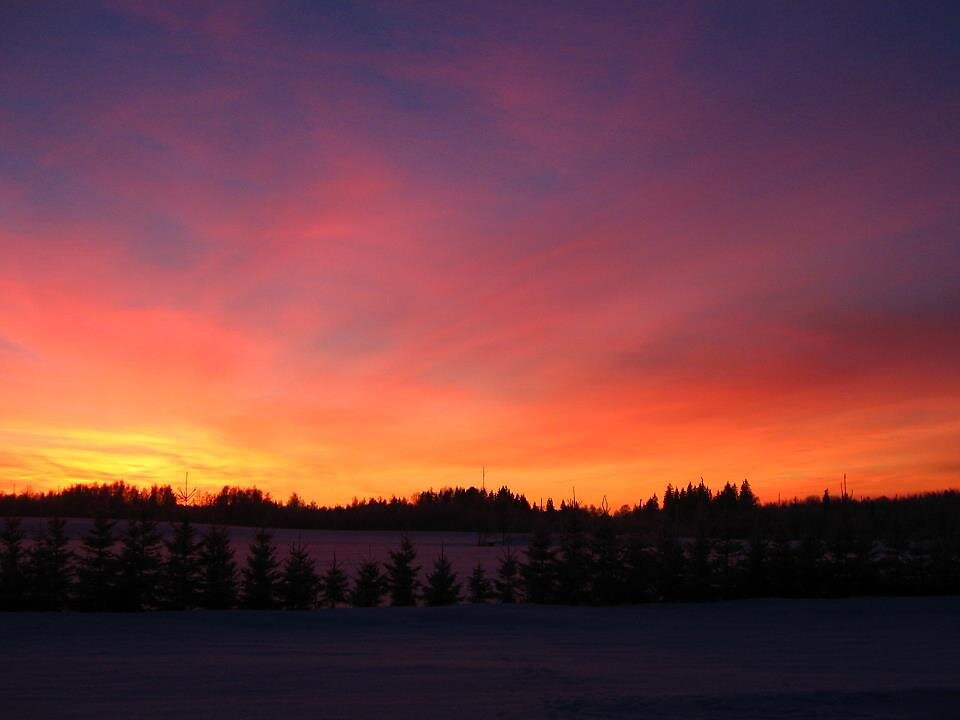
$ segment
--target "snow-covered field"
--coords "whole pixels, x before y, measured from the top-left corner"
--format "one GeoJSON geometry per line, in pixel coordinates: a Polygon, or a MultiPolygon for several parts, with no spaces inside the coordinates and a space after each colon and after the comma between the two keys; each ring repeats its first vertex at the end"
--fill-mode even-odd
{"type": "MultiPolygon", "coordinates": [[[[397,549],[403,534],[396,531],[351,531],[296,529],[270,529],[277,552],[277,558],[282,561],[287,555],[291,544],[302,543],[316,562],[321,573],[335,556],[346,572],[352,577],[355,569],[364,560],[371,557],[382,562],[388,559],[389,551],[397,549]]],[[[494,573],[504,549],[501,544],[504,539],[499,534],[494,538],[498,546],[479,546],[477,532],[432,532],[416,531],[407,534],[418,551],[417,563],[422,567],[421,576],[425,576],[442,550],[462,577],[467,576],[479,561],[490,573],[494,573]]],[[[243,565],[256,529],[248,527],[229,527],[228,531],[238,564],[243,565]]],[[[70,548],[76,552],[81,552],[81,537],[92,528],[92,520],[83,518],[68,518],[64,530],[70,541],[70,548]]],[[[24,518],[23,527],[29,545],[37,537],[47,520],[42,518],[24,518]]],[[[527,539],[526,535],[514,535],[507,539],[515,552],[521,557],[525,550],[527,539]]],[[[165,540],[173,535],[170,523],[160,522],[156,528],[165,540]]],[[[207,525],[195,525],[199,539],[207,533],[207,525]]],[[[126,521],[119,521],[114,531],[119,534],[125,529],[126,521]]]]}
{"type": "Polygon", "coordinates": [[[116,615],[50,614],[0,614],[0,714],[3,718],[84,717],[109,718],[485,718],[960,718],[960,598],[888,598],[827,601],[747,601],[719,604],[655,605],[605,609],[529,606],[345,609],[298,613],[205,612],[116,615]]]}

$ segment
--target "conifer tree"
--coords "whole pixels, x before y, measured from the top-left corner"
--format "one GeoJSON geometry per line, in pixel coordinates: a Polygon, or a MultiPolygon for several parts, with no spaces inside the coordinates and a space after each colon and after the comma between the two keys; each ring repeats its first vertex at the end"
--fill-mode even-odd
{"type": "Polygon", "coordinates": [[[684,575],[686,567],[686,561],[681,543],[674,535],[670,528],[665,528],[658,547],[657,578],[656,588],[659,599],[670,601],[679,599],[683,596],[684,575]]]}
{"type": "Polygon", "coordinates": [[[387,591],[387,581],[381,571],[379,563],[371,557],[359,566],[353,587],[350,592],[349,597],[350,604],[356,607],[378,607],[387,591]]]}
{"type": "Polygon", "coordinates": [[[587,544],[579,525],[576,506],[571,511],[570,521],[561,536],[555,567],[556,586],[554,599],[567,604],[584,604],[590,600],[589,575],[590,559],[588,555],[587,544]]]}
{"type": "Polygon", "coordinates": [[[591,601],[603,605],[619,604],[625,600],[625,586],[621,553],[617,537],[609,517],[603,515],[595,527],[591,543],[591,601]]]}
{"type": "Polygon", "coordinates": [[[420,565],[413,565],[417,554],[412,542],[405,536],[401,540],[400,549],[389,552],[390,560],[386,565],[386,573],[388,581],[391,604],[395,606],[411,606],[416,604],[419,582],[417,576],[420,569],[420,565]]]}
{"type": "Polygon", "coordinates": [[[758,597],[770,595],[769,565],[767,541],[757,528],[750,540],[747,563],[746,594],[751,597],[758,597]]]}
{"type": "Polygon", "coordinates": [[[496,596],[502,604],[510,604],[518,602],[521,583],[520,566],[509,545],[501,556],[495,582],[496,596]]]}
{"type": "Polygon", "coordinates": [[[710,544],[705,532],[701,528],[698,532],[690,557],[690,562],[686,564],[686,598],[698,601],[710,600],[712,589],[712,570],[710,562],[710,544]]]}
{"type": "Polygon", "coordinates": [[[68,549],[68,542],[65,532],[65,520],[53,516],[47,523],[30,555],[31,608],[35,610],[62,610],[67,607],[71,588],[72,554],[68,549]]]}
{"type": "Polygon", "coordinates": [[[457,604],[461,598],[460,594],[461,586],[450,562],[441,547],[441,552],[434,564],[433,571],[428,575],[424,598],[427,605],[434,606],[457,604]]]}
{"type": "Polygon", "coordinates": [[[22,520],[17,517],[8,517],[5,521],[3,532],[0,536],[0,610],[9,611],[21,610],[25,608],[27,599],[26,554],[23,547],[24,533],[22,529],[22,520]]]}
{"type": "Polygon", "coordinates": [[[807,535],[802,541],[796,553],[795,559],[796,586],[801,597],[820,597],[823,593],[822,575],[823,567],[823,547],[819,540],[812,535],[807,535]]]}
{"type": "Polygon", "coordinates": [[[280,585],[282,605],[285,609],[298,610],[306,610],[315,608],[319,591],[320,579],[316,572],[315,563],[305,547],[300,542],[291,545],[288,555],[284,563],[282,581],[280,585]]]}
{"type": "Polygon", "coordinates": [[[533,603],[545,603],[554,601],[556,586],[556,556],[549,533],[544,527],[539,527],[534,531],[526,552],[526,561],[520,570],[522,576],[524,593],[527,601],[533,603]]]}
{"type": "Polygon", "coordinates": [[[343,604],[347,599],[348,580],[346,575],[339,565],[335,553],[332,562],[323,576],[321,586],[321,601],[323,605],[334,609],[338,604],[343,604]]]}
{"type": "Polygon", "coordinates": [[[627,602],[632,603],[646,602],[652,599],[653,587],[659,575],[657,559],[647,547],[640,536],[634,536],[628,543],[624,555],[623,581],[625,598],[627,602]]]}
{"type": "Polygon", "coordinates": [[[106,611],[115,609],[115,592],[117,587],[119,567],[118,558],[113,549],[117,541],[114,531],[116,523],[101,515],[95,518],[91,530],[83,536],[82,553],[78,559],[77,580],[77,605],[81,610],[94,611],[106,611]]]}
{"type": "Polygon", "coordinates": [[[798,593],[795,555],[789,540],[781,532],[776,538],[770,549],[769,570],[769,581],[772,594],[781,597],[795,597],[798,593]]]}
{"type": "Polygon", "coordinates": [[[486,573],[482,564],[478,562],[474,568],[469,579],[468,585],[469,591],[469,602],[476,604],[480,604],[485,603],[494,596],[492,584],[486,573]]]}
{"type": "Polygon", "coordinates": [[[211,526],[201,544],[199,554],[200,573],[199,584],[199,604],[206,609],[227,609],[236,605],[237,581],[237,569],[233,550],[230,544],[229,535],[225,529],[217,526],[211,526]]]}
{"type": "Polygon", "coordinates": [[[172,525],[172,538],[164,543],[167,556],[163,568],[163,592],[165,605],[171,609],[180,610],[193,608],[197,605],[200,574],[199,556],[200,544],[196,539],[196,531],[185,512],[181,522],[172,525]]]}
{"type": "Polygon", "coordinates": [[[138,611],[158,607],[159,579],[161,564],[161,539],[154,521],[144,518],[130,520],[121,538],[120,567],[117,598],[119,608],[129,611],[138,611]]]}
{"type": "Polygon", "coordinates": [[[265,529],[259,529],[251,544],[246,566],[243,570],[242,591],[242,603],[245,608],[258,610],[271,609],[276,606],[276,594],[279,575],[275,548],[272,542],[272,535],[265,529]]]}

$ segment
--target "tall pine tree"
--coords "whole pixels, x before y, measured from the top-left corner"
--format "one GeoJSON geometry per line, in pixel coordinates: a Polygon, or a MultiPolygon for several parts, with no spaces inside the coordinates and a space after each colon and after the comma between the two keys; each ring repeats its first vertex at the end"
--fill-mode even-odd
{"type": "Polygon", "coordinates": [[[5,520],[4,528],[0,536],[0,610],[9,611],[15,611],[25,609],[27,600],[26,553],[23,546],[24,534],[21,518],[9,517],[5,520]]]}
{"type": "Polygon", "coordinates": [[[116,609],[116,592],[118,579],[119,565],[114,549],[117,539],[114,533],[116,523],[101,515],[95,518],[92,528],[83,537],[82,551],[78,560],[77,579],[77,605],[79,609],[89,611],[107,611],[116,609]]]}
{"type": "Polygon", "coordinates": [[[492,584],[482,564],[478,562],[471,574],[468,582],[469,596],[469,602],[476,604],[480,604],[485,603],[494,596],[492,584]]]}
{"type": "Polygon", "coordinates": [[[553,601],[556,593],[556,556],[549,532],[542,525],[534,531],[526,552],[526,561],[521,568],[524,593],[527,601],[533,603],[545,603],[553,601]]]}
{"type": "Polygon", "coordinates": [[[424,599],[427,605],[432,606],[448,605],[457,603],[461,600],[460,592],[461,586],[449,560],[441,547],[441,552],[434,564],[433,571],[427,576],[427,584],[424,594],[424,599]]]}
{"type": "Polygon", "coordinates": [[[197,605],[200,573],[199,555],[200,545],[196,539],[196,531],[185,512],[181,522],[172,525],[172,538],[165,543],[166,551],[166,560],[163,567],[163,597],[166,607],[176,610],[191,609],[197,605]]]}
{"type": "Polygon", "coordinates": [[[379,563],[370,557],[360,565],[352,588],[349,595],[349,603],[355,607],[378,607],[387,591],[387,581],[381,571],[379,563]]]}
{"type": "Polygon", "coordinates": [[[399,550],[389,552],[390,560],[385,567],[388,580],[391,604],[397,606],[411,606],[416,604],[417,594],[419,587],[418,573],[421,567],[414,564],[417,553],[412,543],[407,536],[403,536],[399,550]]]}
{"type": "Polygon", "coordinates": [[[68,540],[65,533],[65,520],[53,516],[47,523],[30,555],[31,601],[31,609],[38,610],[56,611],[65,609],[68,605],[72,582],[72,554],[68,548],[68,540]]]}
{"type": "Polygon", "coordinates": [[[324,574],[321,583],[321,603],[327,607],[334,608],[338,605],[346,602],[347,598],[348,578],[338,563],[335,553],[332,562],[324,574]]]}
{"type": "Polygon", "coordinates": [[[497,575],[495,582],[496,596],[502,604],[511,604],[519,601],[519,592],[521,585],[520,566],[510,547],[508,546],[499,560],[497,575]]]}
{"type": "Polygon", "coordinates": [[[316,608],[320,582],[316,572],[315,563],[305,547],[300,542],[291,546],[283,567],[282,583],[280,587],[282,604],[285,609],[298,610],[306,610],[316,608]]]}
{"type": "Polygon", "coordinates": [[[626,600],[626,585],[623,570],[622,552],[610,518],[604,514],[599,520],[594,530],[591,541],[591,591],[590,598],[592,602],[603,605],[619,604],[626,600]]]}
{"type": "Polygon", "coordinates": [[[251,544],[246,566],[243,570],[242,591],[242,603],[245,608],[259,610],[276,608],[276,598],[279,575],[275,548],[272,542],[272,535],[264,529],[260,529],[256,534],[251,544]]]}
{"type": "Polygon", "coordinates": [[[562,603],[573,604],[584,604],[590,600],[590,559],[586,540],[581,529],[577,506],[573,504],[565,529],[560,538],[559,551],[556,563],[556,580],[555,599],[562,603]]]}
{"type": "Polygon", "coordinates": [[[117,598],[119,607],[130,612],[156,608],[159,604],[159,576],[161,565],[161,539],[155,522],[145,518],[130,520],[121,538],[120,567],[117,598]]]}
{"type": "Polygon", "coordinates": [[[236,605],[237,583],[237,569],[234,554],[227,531],[223,528],[211,525],[201,545],[199,554],[200,574],[199,589],[200,593],[199,604],[206,609],[227,609],[236,605]]]}

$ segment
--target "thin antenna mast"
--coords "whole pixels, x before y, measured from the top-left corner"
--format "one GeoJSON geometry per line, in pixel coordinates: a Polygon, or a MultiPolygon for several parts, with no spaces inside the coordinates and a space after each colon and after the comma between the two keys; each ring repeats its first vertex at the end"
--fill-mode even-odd
{"type": "Polygon", "coordinates": [[[197,489],[191,491],[189,488],[189,471],[186,471],[183,489],[176,492],[176,496],[179,503],[185,506],[190,505],[197,489]]]}

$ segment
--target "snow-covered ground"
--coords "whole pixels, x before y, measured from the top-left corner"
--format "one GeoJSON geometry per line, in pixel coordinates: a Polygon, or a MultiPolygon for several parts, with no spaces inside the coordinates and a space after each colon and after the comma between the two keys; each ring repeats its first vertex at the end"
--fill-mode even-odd
{"type": "Polygon", "coordinates": [[[600,609],[532,606],[342,609],[301,613],[202,612],[117,615],[49,614],[0,614],[0,716],[7,719],[52,717],[141,718],[495,718],[960,718],[960,598],[886,598],[827,601],[746,601],[718,604],[679,604],[600,609]]]}
{"type": "MultiPolygon", "coordinates": [[[[397,549],[404,534],[397,531],[353,531],[294,529],[275,529],[269,529],[277,549],[277,558],[281,561],[286,557],[292,544],[297,543],[303,544],[317,563],[318,571],[323,572],[335,556],[347,573],[352,577],[357,566],[369,557],[385,562],[388,558],[389,551],[397,549]]],[[[477,532],[442,532],[414,531],[407,534],[419,553],[416,561],[421,567],[421,579],[429,572],[442,550],[462,577],[467,576],[477,563],[481,563],[490,574],[494,573],[505,548],[501,545],[506,539],[518,557],[522,557],[527,541],[527,535],[513,535],[505,538],[498,534],[489,538],[496,541],[496,546],[479,546],[477,532]]],[[[256,531],[254,527],[227,527],[238,564],[242,566],[248,554],[249,546],[256,531]]],[[[68,518],[64,532],[70,540],[70,549],[81,553],[81,537],[92,528],[93,521],[85,518],[68,518]]],[[[36,538],[47,521],[43,518],[24,518],[23,526],[28,546],[36,538]]],[[[172,536],[171,524],[161,521],[157,526],[159,534],[166,540],[172,536]]],[[[199,523],[196,527],[198,539],[207,533],[207,526],[199,523]]],[[[118,534],[125,530],[126,521],[119,521],[114,531],[118,534]]]]}

